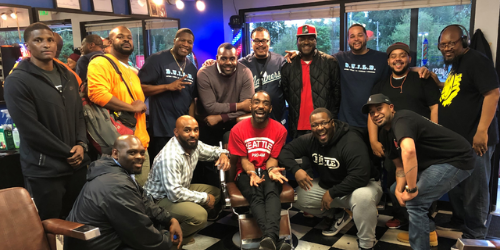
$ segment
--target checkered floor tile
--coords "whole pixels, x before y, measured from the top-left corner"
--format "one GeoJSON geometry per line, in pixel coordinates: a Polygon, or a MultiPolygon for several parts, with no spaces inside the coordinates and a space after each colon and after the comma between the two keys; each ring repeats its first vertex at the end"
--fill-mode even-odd
{"type": "MultiPolygon", "coordinates": [[[[339,249],[354,250],[359,248],[356,239],[357,229],[352,221],[341,230],[336,236],[330,237],[326,237],[321,234],[321,230],[324,226],[322,219],[316,218],[305,218],[301,212],[291,209],[290,216],[291,225],[294,237],[293,244],[296,250],[335,250],[339,249]]],[[[233,244],[233,240],[234,234],[238,232],[238,225],[237,220],[230,210],[224,210],[217,221],[211,223],[195,237],[195,244],[183,247],[188,250],[208,249],[209,250],[235,250],[240,248],[233,244]]],[[[386,210],[380,211],[378,219],[378,225],[376,229],[376,237],[379,242],[375,245],[375,249],[382,250],[411,250],[410,245],[397,241],[397,234],[408,230],[408,228],[394,229],[389,229],[385,226],[385,222],[391,218],[390,213],[391,208],[389,205],[386,210]]],[[[434,250],[449,250],[460,236],[461,232],[442,231],[437,229],[439,246],[431,249],[434,250]]],[[[445,210],[440,210],[435,215],[436,221],[447,220],[451,217],[450,212],[445,210]]]]}

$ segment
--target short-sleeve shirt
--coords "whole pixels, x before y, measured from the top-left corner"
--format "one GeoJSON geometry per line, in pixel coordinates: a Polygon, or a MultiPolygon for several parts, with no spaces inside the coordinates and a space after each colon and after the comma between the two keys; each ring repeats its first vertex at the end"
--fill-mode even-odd
{"type": "Polygon", "coordinates": [[[185,70],[181,71],[173,56],[169,50],[165,50],[149,56],[138,74],[142,84],[149,85],[163,85],[170,84],[185,75],[188,77],[183,80],[192,84],[183,86],[186,87],[179,91],[166,91],[149,97],[149,126],[152,137],[174,137],[173,131],[175,127],[175,122],[180,116],[188,114],[190,105],[197,94],[197,69],[187,57],[185,67],[183,62],[179,62],[180,66],[185,70]]]}
{"type": "MultiPolygon", "coordinates": [[[[481,117],[482,107],[485,93],[499,87],[499,81],[492,61],[481,53],[470,48],[463,56],[457,70],[450,72],[444,85],[441,95],[439,109],[439,123],[465,137],[471,144],[481,117]]],[[[488,130],[488,145],[495,145],[498,141],[498,127],[496,118],[495,116],[488,130]]]]}
{"type": "MultiPolygon", "coordinates": [[[[282,124],[270,118],[268,124],[265,128],[259,129],[253,127],[251,121],[251,117],[235,125],[231,131],[228,146],[229,151],[233,155],[242,156],[246,156],[251,163],[257,168],[265,170],[266,168],[266,163],[270,157],[276,158],[277,159],[286,140],[287,135],[287,131],[282,124]]],[[[240,161],[237,162],[237,176],[243,171],[242,166],[240,161]]]]}
{"type": "Polygon", "coordinates": [[[389,76],[390,69],[387,63],[387,55],[385,53],[370,49],[365,55],[356,55],[349,51],[340,51],[333,56],[338,60],[340,69],[341,101],[339,112],[339,120],[346,122],[351,126],[360,127],[367,127],[367,116],[361,112],[362,107],[367,101],[374,85],[380,80],[389,76]]]}
{"type": "Polygon", "coordinates": [[[398,80],[393,78],[391,83],[392,75],[380,81],[373,87],[372,94],[382,93],[388,97],[394,105],[395,111],[404,110],[410,110],[430,119],[430,111],[429,107],[439,103],[440,92],[437,86],[431,78],[425,79],[420,78],[417,72],[409,71],[406,77],[398,80]]]}
{"type": "Polygon", "coordinates": [[[414,140],[418,164],[419,171],[424,170],[432,165],[446,163],[450,164],[459,169],[468,170],[473,168],[473,154],[471,146],[467,140],[458,134],[410,110],[402,110],[396,112],[391,123],[391,130],[386,131],[386,136],[382,141],[383,147],[389,151],[389,158],[394,159],[401,157],[401,151],[399,146],[403,138],[410,138],[414,140]]]}

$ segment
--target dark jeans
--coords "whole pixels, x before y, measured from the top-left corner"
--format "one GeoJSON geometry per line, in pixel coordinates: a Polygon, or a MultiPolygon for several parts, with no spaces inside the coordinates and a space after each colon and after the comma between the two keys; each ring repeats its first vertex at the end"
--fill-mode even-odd
{"type": "Polygon", "coordinates": [[[245,197],[250,204],[250,208],[252,213],[255,217],[264,237],[270,237],[276,241],[279,239],[279,233],[281,214],[280,216],[281,211],[280,194],[282,190],[282,186],[279,182],[271,181],[268,175],[267,171],[262,171],[265,181],[261,183],[258,187],[250,186],[250,177],[245,173],[241,173],[238,178],[236,183],[243,196],[245,197]]]}
{"type": "Polygon", "coordinates": [[[74,203],[86,181],[87,167],[84,166],[74,172],[72,175],[52,178],[26,177],[24,179],[26,188],[35,202],[41,220],[52,218],[66,218],[71,210],[74,203]]]}
{"type": "Polygon", "coordinates": [[[153,168],[153,164],[154,160],[157,155],[163,148],[168,142],[172,137],[151,137],[149,146],[148,150],[151,170],[153,168]]]}

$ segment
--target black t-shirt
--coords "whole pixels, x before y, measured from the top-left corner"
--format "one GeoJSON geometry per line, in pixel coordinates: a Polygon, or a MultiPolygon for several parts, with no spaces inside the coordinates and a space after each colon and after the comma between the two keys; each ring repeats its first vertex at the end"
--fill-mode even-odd
{"type": "Polygon", "coordinates": [[[428,107],[439,103],[440,91],[436,84],[431,78],[425,79],[419,78],[418,72],[409,71],[405,78],[397,80],[390,76],[378,82],[372,90],[372,94],[382,93],[388,97],[394,105],[396,111],[403,110],[410,110],[430,119],[430,109],[428,107]],[[392,79],[392,87],[391,84],[391,77],[392,79]]]}
{"type": "Polygon", "coordinates": [[[177,118],[183,115],[187,115],[189,110],[190,105],[197,94],[196,80],[198,71],[188,58],[185,59],[186,63],[184,68],[184,62],[179,62],[179,64],[184,70],[184,75],[169,50],[165,50],[154,54],[147,58],[138,75],[142,84],[153,85],[171,84],[171,83],[187,74],[188,76],[183,82],[190,82],[190,85],[183,85],[186,87],[180,91],[165,91],[159,94],[149,97],[149,126],[151,130],[151,136],[156,137],[174,137],[173,132],[177,118]]]}
{"type": "Polygon", "coordinates": [[[341,101],[339,112],[339,120],[346,122],[351,126],[360,127],[367,127],[367,115],[361,112],[362,107],[367,101],[374,85],[379,81],[386,78],[390,74],[390,69],[387,63],[387,53],[370,49],[365,55],[356,55],[349,51],[341,51],[333,55],[338,61],[340,69],[341,101]]]}
{"type": "Polygon", "coordinates": [[[44,76],[47,77],[54,86],[59,92],[62,92],[62,88],[63,88],[62,84],[61,75],[56,66],[54,66],[52,71],[47,71],[40,68],[39,69],[44,76]]]}
{"type": "MultiPolygon", "coordinates": [[[[439,123],[465,137],[471,145],[481,117],[482,107],[485,93],[499,87],[498,77],[494,68],[492,61],[481,53],[470,48],[463,56],[456,72],[450,72],[441,93],[439,109],[439,123]]],[[[488,132],[488,145],[495,145],[498,141],[498,124],[495,116],[490,126],[488,132]]]]}
{"type": "Polygon", "coordinates": [[[412,111],[406,110],[402,110],[396,112],[391,123],[391,130],[387,131],[383,129],[385,136],[382,141],[383,146],[388,152],[391,159],[401,158],[400,143],[403,138],[413,138],[415,145],[419,172],[433,165],[446,163],[450,164],[459,169],[468,170],[473,168],[473,154],[471,146],[462,136],[412,111]]]}

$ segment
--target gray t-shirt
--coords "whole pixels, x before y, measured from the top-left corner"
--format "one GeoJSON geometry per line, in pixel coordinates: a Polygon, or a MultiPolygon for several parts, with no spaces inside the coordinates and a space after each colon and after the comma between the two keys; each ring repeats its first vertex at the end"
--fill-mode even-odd
{"type": "Polygon", "coordinates": [[[61,92],[62,90],[62,86],[61,75],[56,66],[54,66],[52,71],[47,71],[40,68],[39,68],[42,74],[47,77],[56,88],[57,89],[61,92]]]}

